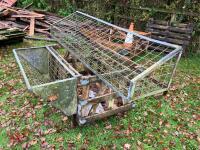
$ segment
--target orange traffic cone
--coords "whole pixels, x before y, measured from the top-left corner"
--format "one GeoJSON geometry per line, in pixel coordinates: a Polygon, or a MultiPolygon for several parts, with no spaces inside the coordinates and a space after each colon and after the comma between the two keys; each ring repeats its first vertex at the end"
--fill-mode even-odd
{"type": "MultiPolygon", "coordinates": [[[[127,33],[127,34],[124,44],[125,48],[128,49],[132,46],[133,40],[133,34],[131,33],[127,33]]],[[[134,24],[132,21],[129,27],[129,31],[134,31],[134,24]]]]}
{"type": "Polygon", "coordinates": [[[129,27],[129,31],[134,31],[134,23],[132,21],[129,27]]]}

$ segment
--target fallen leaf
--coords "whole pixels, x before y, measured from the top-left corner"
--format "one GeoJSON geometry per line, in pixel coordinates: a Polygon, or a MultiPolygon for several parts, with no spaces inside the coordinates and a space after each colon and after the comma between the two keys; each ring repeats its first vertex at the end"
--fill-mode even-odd
{"type": "Polygon", "coordinates": [[[170,123],[167,122],[165,125],[168,129],[169,128],[171,127],[170,123]]]}
{"type": "Polygon", "coordinates": [[[0,109],[0,115],[5,115],[7,113],[5,111],[0,109]]]}
{"type": "Polygon", "coordinates": [[[58,142],[63,142],[64,140],[64,138],[62,137],[57,138],[55,141],[58,142]]]}
{"type": "Polygon", "coordinates": [[[34,131],[36,136],[40,136],[39,137],[44,134],[41,128],[37,129],[37,127],[34,131]]]}
{"type": "Polygon", "coordinates": [[[56,131],[57,130],[52,128],[50,129],[49,129],[45,131],[44,132],[45,135],[55,133],[56,131]]]}
{"type": "Polygon", "coordinates": [[[0,102],[0,107],[4,105],[4,103],[2,102],[0,102]]]}
{"type": "Polygon", "coordinates": [[[58,98],[58,96],[54,95],[50,96],[49,95],[48,100],[51,102],[56,101],[58,98]]]}
{"type": "Polygon", "coordinates": [[[31,131],[27,128],[25,128],[24,130],[23,128],[22,134],[27,137],[28,137],[31,131]]]}
{"type": "Polygon", "coordinates": [[[123,145],[125,146],[124,147],[123,146],[124,150],[130,150],[131,146],[131,145],[127,143],[123,145]]]}
{"type": "Polygon", "coordinates": [[[44,123],[45,126],[53,126],[54,122],[53,124],[53,121],[49,120],[45,120],[44,123]]]}
{"type": "Polygon", "coordinates": [[[163,121],[161,119],[159,122],[160,127],[162,125],[163,121]]]}
{"type": "Polygon", "coordinates": [[[166,130],[162,131],[166,134],[169,132],[166,130]]]}
{"type": "Polygon", "coordinates": [[[193,118],[198,121],[200,121],[200,114],[195,114],[197,115],[193,115],[193,118]]]}
{"type": "Polygon", "coordinates": [[[68,141],[68,148],[66,149],[70,150],[74,148],[75,146],[74,142],[72,141],[68,141]]]}
{"type": "Polygon", "coordinates": [[[41,147],[45,149],[48,148],[48,143],[45,141],[41,143],[41,147]]]}
{"type": "Polygon", "coordinates": [[[10,140],[10,143],[7,145],[10,147],[15,145],[19,143],[24,141],[25,139],[26,141],[26,137],[24,137],[24,135],[18,132],[13,133],[9,133],[9,131],[7,134],[10,140]]]}
{"type": "Polygon", "coordinates": [[[85,144],[81,146],[80,149],[81,150],[87,150],[88,149],[88,145],[85,144]]]}
{"type": "Polygon", "coordinates": [[[62,120],[65,124],[68,119],[68,117],[66,116],[62,118],[62,120]]]}
{"type": "Polygon", "coordinates": [[[33,115],[29,112],[27,113],[26,113],[25,117],[28,118],[29,118],[33,115]]]}
{"type": "Polygon", "coordinates": [[[41,106],[43,105],[39,104],[35,106],[35,109],[39,109],[43,107],[41,106]]]}
{"type": "Polygon", "coordinates": [[[77,140],[80,141],[82,134],[80,132],[77,137],[77,140]]]}
{"type": "Polygon", "coordinates": [[[146,112],[144,112],[144,116],[147,116],[149,114],[146,112]]]}
{"type": "Polygon", "coordinates": [[[46,139],[43,137],[40,138],[41,142],[44,142],[46,139]]]}
{"type": "Polygon", "coordinates": [[[200,135],[199,137],[198,135],[197,140],[199,143],[200,145],[200,135]]]}
{"type": "Polygon", "coordinates": [[[37,144],[38,141],[35,139],[30,141],[29,140],[29,144],[32,146],[36,144],[37,144]]]}
{"type": "Polygon", "coordinates": [[[34,121],[34,126],[37,127],[41,125],[42,124],[36,121],[35,123],[34,121]]]}
{"type": "Polygon", "coordinates": [[[28,149],[30,147],[29,143],[26,142],[22,144],[22,149],[28,149]]]}
{"type": "Polygon", "coordinates": [[[112,124],[108,125],[104,128],[107,129],[112,129],[112,125],[110,125],[112,124]]]}

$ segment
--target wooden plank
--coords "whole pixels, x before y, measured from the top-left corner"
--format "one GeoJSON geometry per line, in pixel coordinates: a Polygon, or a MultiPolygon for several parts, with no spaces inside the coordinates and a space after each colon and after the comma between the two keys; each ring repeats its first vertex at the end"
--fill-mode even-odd
{"type": "Polygon", "coordinates": [[[148,28],[147,31],[150,32],[151,32],[151,34],[159,36],[159,35],[162,36],[168,36],[168,37],[180,39],[185,40],[190,40],[191,39],[191,35],[187,34],[176,33],[174,32],[166,31],[162,31],[155,29],[148,28]]]}
{"type": "Polygon", "coordinates": [[[102,119],[113,115],[116,114],[124,112],[129,110],[133,108],[133,104],[131,103],[129,104],[127,104],[125,105],[112,110],[105,111],[105,112],[101,114],[97,114],[90,116],[86,116],[88,117],[82,118],[84,119],[88,122],[92,122],[96,120],[102,119]]]}
{"type": "Polygon", "coordinates": [[[169,25],[169,22],[167,21],[159,20],[155,20],[152,18],[150,18],[149,21],[150,24],[155,24],[167,26],[169,25]]]}
{"type": "Polygon", "coordinates": [[[34,35],[35,27],[35,18],[33,16],[30,20],[30,29],[29,36],[33,36],[34,35]]]}
{"type": "MultiPolygon", "coordinates": [[[[45,23],[41,22],[41,20],[35,20],[35,26],[39,26],[45,28],[49,28],[50,26],[45,23]]],[[[30,25],[30,19],[24,18],[20,18],[20,20],[26,23],[29,23],[30,25]]]]}
{"type": "Polygon", "coordinates": [[[150,28],[162,30],[167,30],[175,32],[184,33],[191,33],[193,29],[185,28],[181,28],[169,26],[160,25],[154,24],[147,24],[147,28],[150,28]]]}
{"type": "Polygon", "coordinates": [[[150,18],[149,21],[150,24],[156,24],[160,25],[169,26],[183,28],[193,28],[194,25],[191,23],[187,23],[189,24],[185,23],[171,23],[171,25],[169,21],[157,20],[156,20],[152,18],[150,18]]]}
{"type": "Polygon", "coordinates": [[[85,85],[84,87],[83,85],[82,94],[82,99],[87,100],[89,96],[89,92],[90,86],[89,85],[85,85]]]}
{"type": "Polygon", "coordinates": [[[175,38],[162,37],[154,35],[151,35],[153,39],[156,39],[167,42],[180,45],[187,45],[191,42],[189,41],[183,40],[173,39],[175,38]]]}
{"type": "Polygon", "coordinates": [[[13,15],[10,17],[17,18],[30,18],[34,17],[38,19],[45,19],[43,17],[45,16],[41,15],[13,15]]]}

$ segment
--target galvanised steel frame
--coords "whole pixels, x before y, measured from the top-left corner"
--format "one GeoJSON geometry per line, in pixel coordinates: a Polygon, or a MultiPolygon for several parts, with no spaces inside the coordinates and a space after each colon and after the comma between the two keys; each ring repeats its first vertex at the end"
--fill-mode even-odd
{"type": "Polygon", "coordinates": [[[76,58],[78,59],[88,68],[110,87],[120,96],[122,97],[125,103],[141,98],[167,91],[172,81],[172,78],[175,72],[177,64],[182,54],[182,47],[153,39],[141,35],[136,32],[132,32],[126,29],[122,28],[89,15],[78,11],[57,22],[51,26],[51,35],[68,51],[76,58]]]}

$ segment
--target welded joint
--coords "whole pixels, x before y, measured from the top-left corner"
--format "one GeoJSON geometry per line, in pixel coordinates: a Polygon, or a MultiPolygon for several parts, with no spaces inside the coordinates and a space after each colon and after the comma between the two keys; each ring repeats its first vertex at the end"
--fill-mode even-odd
{"type": "Polygon", "coordinates": [[[136,81],[134,82],[131,81],[130,84],[128,91],[128,99],[129,101],[133,98],[136,84],[136,81]]]}

